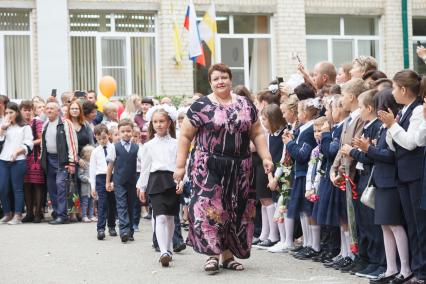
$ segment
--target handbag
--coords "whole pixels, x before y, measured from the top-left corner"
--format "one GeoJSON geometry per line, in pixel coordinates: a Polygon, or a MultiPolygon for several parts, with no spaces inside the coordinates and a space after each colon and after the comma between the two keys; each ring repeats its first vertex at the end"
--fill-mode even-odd
{"type": "Polygon", "coordinates": [[[366,187],[363,193],[362,194],[361,199],[360,201],[366,206],[372,209],[375,209],[375,201],[376,187],[371,184],[372,178],[374,171],[375,166],[374,165],[366,187]]]}

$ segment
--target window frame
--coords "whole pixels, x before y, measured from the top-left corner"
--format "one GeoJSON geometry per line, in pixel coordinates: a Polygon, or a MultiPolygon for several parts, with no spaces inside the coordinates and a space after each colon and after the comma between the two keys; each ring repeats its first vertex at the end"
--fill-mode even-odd
{"type": "MultiPolygon", "coordinates": [[[[274,75],[275,65],[275,55],[273,52],[274,41],[273,39],[274,27],[273,16],[269,14],[242,14],[237,13],[233,14],[227,14],[222,16],[228,17],[229,33],[216,33],[216,39],[215,46],[216,54],[212,58],[212,64],[222,62],[221,45],[222,39],[243,39],[243,51],[244,55],[243,63],[244,67],[229,67],[233,70],[244,70],[244,85],[252,91],[252,86],[250,85],[249,46],[249,39],[267,39],[269,40],[270,66],[270,72],[272,79],[274,75]],[[234,33],[234,15],[256,16],[263,15],[268,17],[269,21],[269,34],[259,33],[234,33]]],[[[197,17],[197,22],[202,20],[202,17],[197,17]]],[[[220,17],[221,15],[216,15],[220,17]]]]}
{"type": "MultiPolygon", "coordinates": [[[[412,44],[417,45],[417,41],[426,42],[426,35],[422,35],[424,36],[412,36],[412,44]]],[[[410,64],[410,68],[414,70],[414,64],[414,60],[417,60],[417,56],[418,57],[415,51],[413,51],[413,53],[412,60],[410,64]]],[[[416,70],[414,71],[418,72],[418,70],[416,70]]],[[[410,49],[411,51],[411,47],[410,45],[410,49]]]]}
{"type": "MultiPolygon", "coordinates": [[[[102,70],[104,66],[102,62],[102,39],[125,39],[125,44],[126,80],[126,94],[123,96],[114,96],[113,98],[121,99],[133,94],[132,87],[132,75],[131,42],[131,38],[146,37],[154,39],[155,55],[155,73],[156,79],[155,88],[152,93],[156,95],[160,89],[159,76],[160,59],[159,56],[159,38],[158,17],[157,13],[153,13],[154,21],[154,32],[115,32],[115,17],[113,16],[114,12],[111,12],[111,31],[105,32],[91,31],[87,32],[83,31],[69,31],[69,37],[94,37],[96,44],[96,82],[98,83],[102,77],[102,70]]],[[[97,83],[96,88],[98,93],[100,93],[99,87],[97,83]]],[[[72,68],[71,55],[70,57],[70,69],[72,68]]],[[[71,78],[71,85],[74,89],[73,82],[73,78],[71,78]]],[[[146,11],[132,11],[129,12],[144,12],[146,11]]],[[[70,52],[71,50],[71,39],[70,41],[70,52]]],[[[147,94],[137,94],[141,96],[147,94]]],[[[70,74],[72,74],[72,70],[70,70],[70,74]]],[[[110,66],[105,68],[111,68],[110,66]]]]}
{"type": "MultiPolygon", "coordinates": [[[[375,54],[376,60],[378,56],[378,62],[379,66],[383,66],[383,45],[381,23],[382,20],[380,16],[370,16],[375,18],[377,27],[376,27],[378,35],[345,35],[345,30],[344,16],[340,16],[340,35],[314,35],[306,34],[306,46],[308,40],[327,40],[327,61],[333,62],[333,40],[352,40],[353,44],[353,49],[354,57],[359,56],[359,41],[361,40],[378,41],[378,54],[379,55],[375,54]]],[[[309,16],[323,16],[325,15],[319,14],[309,14],[309,16]]],[[[358,16],[361,18],[366,16],[358,16]]]]}
{"type": "Polygon", "coordinates": [[[32,20],[33,11],[31,10],[29,13],[29,31],[4,31],[0,30],[0,94],[9,96],[11,95],[6,93],[6,73],[5,50],[5,36],[29,36],[30,59],[29,60],[30,65],[29,67],[31,71],[30,82],[30,88],[32,93],[28,97],[16,98],[11,98],[19,100],[28,99],[32,98],[34,93],[35,93],[34,88],[34,67],[33,60],[34,56],[33,51],[34,42],[33,32],[34,28],[32,20]]]}

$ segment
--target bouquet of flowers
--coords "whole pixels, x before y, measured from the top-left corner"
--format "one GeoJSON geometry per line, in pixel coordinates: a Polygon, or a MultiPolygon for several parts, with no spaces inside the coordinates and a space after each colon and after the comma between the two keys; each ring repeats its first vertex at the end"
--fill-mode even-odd
{"type": "Polygon", "coordinates": [[[278,209],[274,216],[274,221],[278,223],[284,223],[284,214],[287,210],[286,209],[286,205],[290,197],[290,193],[292,178],[292,171],[293,163],[289,154],[287,152],[284,159],[279,166],[282,168],[282,174],[279,179],[280,183],[279,190],[278,190],[280,195],[278,201],[278,209]]]}
{"type": "Polygon", "coordinates": [[[69,196],[68,205],[68,213],[77,213],[79,212],[80,204],[80,199],[77,193],[75,193],[69,196]]]}
{"type": "Polygon", "coordinates": [[[318,146],[312,150],[310,164],[314,165],[314,167],[315,175],[312,175],[312,180],[311,184],[313,192],[307,199],[311,202],[316,202],[321,198],[318,194],[318,188],[320,180],[321,177],[325,175],[325,171],[321,169],[322,159],[323,159],[323,155],[320,151],[320,147],[318,146]]]}
{"type": "Polygon", "coordinates": [[[78,213],[80,208],[80,198],[77,191],[77,187],[76,183],[75,178],[73,175],[69,175],[66,181],[67,189],[67,203],[68,213],[70,214],[74,213],[78,213]]]}

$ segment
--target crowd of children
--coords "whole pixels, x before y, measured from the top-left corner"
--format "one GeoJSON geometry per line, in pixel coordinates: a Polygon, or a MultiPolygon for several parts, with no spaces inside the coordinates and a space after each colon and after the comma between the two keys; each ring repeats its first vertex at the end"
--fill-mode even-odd
{"type": "Polygon", "coordinates": [[[361,56],[346,71],[341,67],[337,73],[331,63],[321,62],[316,65],[313,74],[308,74],[301,65],[299,69],[312,91],[289,90],[288,86],[273,81],[268,89],[257,96],[257,104],[261,112],[263,125],[268,136],[270,153],[278,169],[260,182],[256,175],[256,187],[260,204],[261,221],[258,226],[258,237],[253,240],[253,246],[274,253],[289,253],[298,259],[322,262],[324,266],[370,279],[370,283],[422,283],[426,278],[426,266],[425,231],[426,221],[424,181],[425,138],[426,108],[422,106],[426,90],[426,78],[411,70],[403,70],[395,74],[391,81],[383,72],[378,71],[374,58],[361,56]],[[301,236],[303,240],[298,247],[294,240],[301,236]],[[280,119],[280,115],[286,119],[284,124],[280,119]],[[276,136],[283,137],[280,142],[276,136]]]}
{"type": "MultiPolygon", "coordinates": [[[[305,81],[293,88],[287,84],[274,81],[254,98],[243,86],[236,87],[236,93],[245,96],[256,104],[275,170],[265,175],[260,158],[253,153],[253,181],[258,201],[253,246],[274,253],[288,253],[301,260],[311,260],[324,263],[325,267],[367,278],[373,283],[422,283],[426,278],[426,199],[425,182],[426,108],[422,104],[426,94],[426,78],[411,70],[402,70],[389,79],[380,71],[374,58],[362,56],[336,70],[330,62],[319,62],[310,75],[301,64],[298,69],[305,81]]],[[[174,183],[173,174],[176,168],[177,134],[186,112],[184,108],[177,111],[167,100],[155,106],[153,100],[130,95],[124,112],[119,120],[118,103],[109,102],[103,106],[103,114],[95,109],[96,94],[90,90],[84,100],[64,94],[61,107],[53,96],[46,103],[39,97],[17,104],[0,95],[0,193],[3,216],[0,223],[17,224],[24,222],[42,222],[46,205],[50,202],[53,208],[51,224],[62,224],[70,222],[65,208],[75,207],[75,200],[64,205],[64,196],[70,189],[71,180],[75,177],[81,210],[74,211],[83,222],[97,222],[97,238],[104,241],[106,226],[110,236],[117,236],[115,229],[117,218],[121,242],[134,241],[134,231],[138,232],[142,209],[153,215],[152,223],[154,246],[160,253],[160,263],[168,267],[173,253],[185,249],[180,226],[186,226],[187,207],[190,190],[187,183],[174,183]],[[96,142],[83,142],[83,135],[72,126],[78,110],[84,118],[96,142]],[[183,216],[182,225],[179,216],[183,216]]]]}

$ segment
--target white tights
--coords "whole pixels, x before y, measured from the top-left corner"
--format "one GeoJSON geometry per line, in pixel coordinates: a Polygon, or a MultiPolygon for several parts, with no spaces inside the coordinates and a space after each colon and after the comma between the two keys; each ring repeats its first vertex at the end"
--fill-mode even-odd
{"type": "Polygon", "coordinates": [[[162,254],[164,254],[168,252],[168,251],[172,251],[172,239],[174,231],[174,216],[162,215],[158,215],[157,217],[156,215],[155,226],[155,230],[156,236],[161,253],[162,254]]]}
{"type": "Polygon", "coordinates": [[[405,277],[410,276],[411,272],[409,261],[409,257],[408,240],[406,233],[404,229],[401,225],[395,226],[386,225],[382,225],[382,229],[383,233],[387,265],[386,276],[389,276],[398,272],[396,260],[396,248],[399,254],[401,265],[401,274],[405,277]]]}

